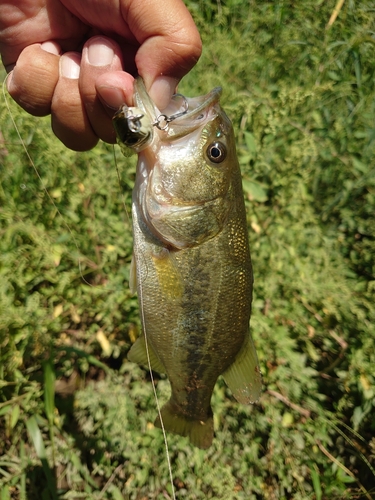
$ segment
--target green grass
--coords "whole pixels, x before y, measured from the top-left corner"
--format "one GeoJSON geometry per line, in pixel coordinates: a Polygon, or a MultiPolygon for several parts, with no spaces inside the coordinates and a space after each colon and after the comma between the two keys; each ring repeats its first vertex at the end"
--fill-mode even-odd
{"type": "MultiPolygon", "coordinates": [[[[375,45],[374,3],[346,1],[331,29],[325,29],[336,2],[188,1],[203,38],[205,52],[197,66],[183,81],[179,91],[194,97],[220,84],[223,88],[222,103],[234,123],[240,162],[242,167],[255,278],[252,328],[264,377],[264,392],[259,404],[251,408],[236,404],[221,380],[213,395],[216,435],[213,446],[205,452],[192,448],[185,438],[168,436],[177,499],[304,499],[313,500],[375,498],[374,377],[375,355],[375,45]]],[[[26,157],[3,101],[1,105],[0,184],[0,499],[163,499],[172,497],[162,433],[152,426],[156,410],[149,374],[126,360],[126,353],[140,328],[137,302],[127,288],[132,247],[128,212],[135,170],[134,162],[115,152],[122,181],[119,186],[112,147],[102,144],[90,153],[68,152],[52,135],[48,119],[33,119],[11,104],[12,113],[40,175],[40,179],[26,157]]],[[[158,377],[157,388],[161,402],[168,397],[168,382],[158,377]]]]}

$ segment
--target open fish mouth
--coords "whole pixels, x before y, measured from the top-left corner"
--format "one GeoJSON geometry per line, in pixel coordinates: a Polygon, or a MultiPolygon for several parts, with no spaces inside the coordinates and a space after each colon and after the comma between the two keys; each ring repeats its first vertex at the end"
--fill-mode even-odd
{"type": "Polygon", "coordinates": [[[183,114],[181,114],[172,121],[171,121],[167,130],[167,136],[168,140],[176,139],[192,133],[196,129],[200,128],[216,116],[215,106],[219,101],[221,93],[221,87],[216,87],[207,95],[196,98],[188,98],[184,97],[187,107],[187,111],[183,114]]]}
{"type": "Polygon", "coordinates": [[[193,122],[210,107],[219,101],[221,93],[221,87],[216,87],[207,94],[199,97],[186,97],[181,94],[175,94],[170,103],[163,111],[159,110],[148,94],[142,78],[137,78],[134,83],[134,105],[139,108],[143,108],[147,115],[153,120],[153,124],[157,126],[161,131],[166,129],[161,122],[165,121],[169,124],[173,122],[173,125],[191,121],[193,122]]]}
{"type": "Polygon", "coordinates": [[[138,153],[150,146],[157,137],[159,141],[169,141],[183,137],[203,126],[216,116],[215,106],[219,103],[221,88],[217,87],[207,94],[203,96],[192,98],[188,98],[180,94],[175,94],[172,98],[170,104],[161,112],[150,97],[141,78],[136,78],[134,85],[134,107],[123,106],[114,114],[113,123],[118,139],[119,144],[125,154],[124,146],[138,153]]]}

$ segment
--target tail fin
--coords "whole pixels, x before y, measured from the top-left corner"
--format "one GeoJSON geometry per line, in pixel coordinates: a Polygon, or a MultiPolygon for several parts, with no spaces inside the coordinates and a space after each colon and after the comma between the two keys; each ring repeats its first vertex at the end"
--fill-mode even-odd
{"type": "Polygon", "coordinates": [[[155,421],[155,426],[162,429],[161,421],[162,420],[165,430],[169,432],[183,436],[188,437],[193,445],[202,449],[206,449],[211,446],[214,434],[213,420],[212,413],[205,421],[199,420],[191,419],[177,413],[171,402],[167,402],[161,409],[161,419],[159,415],[155,421]]]}

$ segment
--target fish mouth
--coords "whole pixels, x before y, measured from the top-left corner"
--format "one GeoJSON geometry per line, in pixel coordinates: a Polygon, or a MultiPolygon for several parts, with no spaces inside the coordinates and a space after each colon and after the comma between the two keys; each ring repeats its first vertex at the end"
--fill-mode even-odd
{"type": "Polygon", "coordinates": [[[134,86],[134,105],[143,110],[150,118],[155,127],[165,133],[160,139],[177,139],[190,133],[196,129],[201,127],[214,118],[217,114],[214,110],[215,106],[219,101],[222,91],[221,87],[216,87],[207,94],[199,97],[191,98],[186,97],[180,94],[175,94],[168,106],[164,110],[160,111],[150,97],[146,89],[142,78],[138,77],[135,81],[134,86]]]}

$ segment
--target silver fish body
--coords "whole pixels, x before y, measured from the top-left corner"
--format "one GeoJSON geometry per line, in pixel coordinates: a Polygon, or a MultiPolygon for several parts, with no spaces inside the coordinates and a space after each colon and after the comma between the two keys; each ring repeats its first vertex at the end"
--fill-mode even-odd
{"type": "MultiPolygon", "coordinates": [[[[146,92],[143,81],[138,79],[135,85],[135,108],[121,108],[113,120],[121,142],[138,153],[136,184],[133,194],[134,271],[142,316],[143,332],[129,351],[128,359],[167,374],[172,389],[170,401],[160,410],[165,430],[189,437],[192,443],[201,448],[210,447],[214,432],[210,401],[217,378],[222,375],[238,401],[247,404],[258,400],[261,389],[261,377],[256,353],[249,329],[253,281],[240,170],[237,159],[232,124],[219,105],[220,89],[215,89],[206,96],[184,100],[189,109],[183,113],[176,113],[181,106],[180,97],[171,103],[171,110],[161,115],[146,92]],[[168,124],[165,120],[173,111],[176,118],[168,124]]],[[[156,420],[156,425],[161,427],[160,416],[156,420]]]]}

